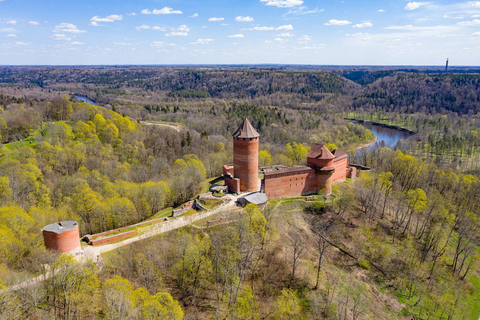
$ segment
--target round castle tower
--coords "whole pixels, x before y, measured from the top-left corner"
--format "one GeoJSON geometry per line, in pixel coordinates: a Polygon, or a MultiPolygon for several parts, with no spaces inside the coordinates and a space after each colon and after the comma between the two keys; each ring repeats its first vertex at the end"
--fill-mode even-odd
{"type": "Polygon", "coordinates": [[[240,179],[240,191],[244,192],[259,191],[258,164],[259,134],[252,126],[248,119],[245,119],[233,135],[233,139],[234,177],[240,179]]]}
{"type": "Polygon", "coordinates": [[[53,223],[48,225],[44,227],[42,231],[44,240],[45,248],[63,253],[70,252],[80,248],[80,242],[78,222],[74,221],[61,221],[63,222],[53,223]]]}

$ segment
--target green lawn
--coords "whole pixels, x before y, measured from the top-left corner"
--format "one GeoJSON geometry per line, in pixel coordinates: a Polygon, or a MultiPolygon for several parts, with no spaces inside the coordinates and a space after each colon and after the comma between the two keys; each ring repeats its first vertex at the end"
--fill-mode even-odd
{"type": "Polygon", "coordinates": [[[34,138],[33,137],[29,137],[22,141],[13,142],[5,144],[3,146],[0,150],[0,155],[2,154],[6,155],[1,158],[5,158],[7,157],[14,151],[22,147],[27,146],[35,147],[36,146],[36,142],[34,138]]]}
{"type": "Polygon", "coordinates": [[[472,294],[467,297],[467,302],[470,308],[470,314],[468,315],[468,319],[474,320],[478,320],[480,317],[480,278],[479,276],[469,275],[468,280],[475,288],[472,293],[472,294]]]}
{"type": "Polygon", "coordinates": [[[146,220],[147,221],[171,216],[173,208],[174,207],[168,207],[158,212],[153,216],[146,220]]]}

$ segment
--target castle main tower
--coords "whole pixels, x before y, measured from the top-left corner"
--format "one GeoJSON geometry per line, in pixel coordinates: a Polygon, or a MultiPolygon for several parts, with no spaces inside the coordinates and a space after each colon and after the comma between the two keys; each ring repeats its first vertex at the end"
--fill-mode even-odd
{"type": "Polygon", "coordinates": [[[244,192],[259,191],[258,164],[259,134],[252,126],[248,119],[245,119],[233,135],[233,139],[234,177],[240,179],[240,191],[244,192]]]}

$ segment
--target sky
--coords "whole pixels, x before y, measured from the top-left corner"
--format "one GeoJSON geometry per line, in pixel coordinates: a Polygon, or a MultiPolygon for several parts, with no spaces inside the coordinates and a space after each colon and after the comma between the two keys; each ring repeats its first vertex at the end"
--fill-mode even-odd
{"type": "Polygon", "coordinates": [[[142,64],[293,64],[316,65],[443,65],[448,57],[452,66],[480,66],[480,1],[440,1],[368,0],[364,1],[308,0],[114,0],[0,0],[0,65],[103,65],[142,64]]]}

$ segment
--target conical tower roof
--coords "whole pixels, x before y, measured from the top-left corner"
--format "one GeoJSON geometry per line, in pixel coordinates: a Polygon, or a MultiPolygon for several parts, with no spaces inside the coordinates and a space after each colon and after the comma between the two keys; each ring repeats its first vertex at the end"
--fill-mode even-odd
{"type": "Polygon", "coordinates": [[[238,138],[256,138],[260,136],[259,134],[254,128],[248,119],[245,119],[236,131],[234,132],[233,137],[238,138]]]}
{"type": "Polygon", "coordinates": [[[324,146],[326,145],[318,144],[312,144],[311,148],[308,153],[307,158],[313,158],[317,159],[330,160],[335,158],[335,156],[324,146]]]}

